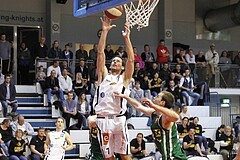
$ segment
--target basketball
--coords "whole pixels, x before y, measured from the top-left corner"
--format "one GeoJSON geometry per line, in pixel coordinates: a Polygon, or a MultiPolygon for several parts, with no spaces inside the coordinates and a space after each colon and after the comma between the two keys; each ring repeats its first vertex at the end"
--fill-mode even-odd
{"type": "Polygon", "coordinates": [[[104,11],[104,13],[108,18],[113,20],[117,19],[122,15],[123,11],[123,7],[121,6],[116,6],[116,7],[108,9],[109,10],[104,11]]]}

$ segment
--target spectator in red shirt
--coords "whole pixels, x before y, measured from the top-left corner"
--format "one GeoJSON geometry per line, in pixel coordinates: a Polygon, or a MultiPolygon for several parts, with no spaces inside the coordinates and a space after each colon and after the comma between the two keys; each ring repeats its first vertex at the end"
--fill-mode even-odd
{"type": "Polygon", "coordinates": [[[165,45],[165,41],[161,39],[159,42],[157,49],[157,62],[160,63],[167,63],[169,59],[170,53],[168,49],[165,45]]]}

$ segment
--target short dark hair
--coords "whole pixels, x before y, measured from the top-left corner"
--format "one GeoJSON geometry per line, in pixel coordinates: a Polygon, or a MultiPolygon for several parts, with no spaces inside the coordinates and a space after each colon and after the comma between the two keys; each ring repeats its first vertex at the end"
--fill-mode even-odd
{"type": "Polygon", "coordinates": [[[122,61],[122,65],[124,68],[126,64],[125,61],[121,56],[117,55],[113,57],[112,60],[117,57],[121,59],[122,61]]]}
{"type": "Polygon", "coordinates": [[[143,133],[138,133],[137,136],[141,135],[143,139],[143,133]]]}
{"type": "Polygon", "coordinates": [[[186,119],[189,120],[189,118],[187,117],[183,117],[182,120],[186,119]]]}
{"type": "Polygon", "coordinates": [[[44,127],[40,127],[39,126],[38,131],[41,130],[45,130],[44,127]]]}
{"type": "Polygon", "coordinates": [[[8,78],[6,77],[11,77],[11,74],[5,74],[4,79],[8,78]]]}
{"type": "Polygon", "coordinates": [[[65,44],[65,47],[69,46],[70,47],[69,43],[65,44]]]}
{"type": "Polygon", "coordinates": [[[149,47],[148,43],[147,45],[146,43],[144,46],[145,49],[145,47],[149,47]]]}
{"type": "Polygon", "coordinates": [[[162,39],[160,39],[159,43],[164,42],[166,42],[162,39]]]}

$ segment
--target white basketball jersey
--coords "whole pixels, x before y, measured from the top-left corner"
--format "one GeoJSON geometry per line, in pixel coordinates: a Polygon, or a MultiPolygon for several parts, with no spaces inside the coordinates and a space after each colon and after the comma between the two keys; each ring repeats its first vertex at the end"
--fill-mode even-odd
{"type": "Polygon", "coordinates": [[[108,74],[99,86],[95,93],[93,105],[94,105],[94,109],[96,114],[101,115],[121,115],[125,113],[127,109],[127,101],[124,99],[117,97],[114,96],[114,92],[121,93],[127,95],[131,94],[130,93],[129,87],[125,88],[123,84],[123,76],[121,75],[116,75],[108,74]]]}
{"type": "Polygon", "coordinates": [[[65,155],[65,151],[62,147],[62,146],[66,146],[65,138],[66,132],[64,131],[59,132],[53,131],[49,133],[50,143],[50,147],[48,155],[46,155],[45,160],[63,160],[65,155]]]}

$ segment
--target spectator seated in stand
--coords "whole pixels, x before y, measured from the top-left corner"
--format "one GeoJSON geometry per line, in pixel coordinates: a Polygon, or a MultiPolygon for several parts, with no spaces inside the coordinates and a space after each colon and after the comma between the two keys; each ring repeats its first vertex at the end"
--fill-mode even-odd
{"type": "Polygon", "coordinates": [[[88,124],[87,126],[87,119],[90,114],[90,105],[88,101],[87,100],[86,95],[85,93],[81,93],[79,96],[77,106],[77,111],[80,116],[82,120],[82,126],[84,129],[87,128],[88,124]]]}
{"type": "Polygon", "coordinates": [[[31,153],[28,157],[29,160],[44,160],[44,155],[45,157],[44,150],[44,144],[46,140],[46,136],[44,134],[45,129],[41,127],[38,130],[37,135],[32,138],[30,143],[30,147],[31,153]]]}
{"type": "Polygon", "coordinates": [[[200,95],[198,93],[194,92],[195,87],[194,84],[193,79],[194,78],[190,77],[190,70],[188,69],[185,70],[185,75],[181,78],[179,86],[181,90],[183,98],[184,96],[186,100],[186,105],[189,106],[189,105],[193,106],[197,106],[198,105],[198,101],[200,97],[200,95]],[[190,105],[190,97],[194,98],[193,99],[192,103],[190,105]]]}
{"type": "Polygon", "coordinates": [[[194,128],[195,130],[195,135],[198,139],[200,141],[198,141],[199,143],[200,149],[203,143],[204,148],[206,153],[209,154],[208,143],[206,137],[202,135],[203,131],[202,129],[202,125],[200,124],[199,123],[199,119],[198,117],[194,117],[193,121],[194,122],[190,124],[190,128],[194,128]]]}
{"type": "Polygon", "coordinates": [[[147,99],[152,99],[151,90],[150,91],[151,84],[147,74],[144,74],[144,75],[143,79],[140,79],[140,85],[144,92],[144,97],[149,98],[147,99]]]}
{"type": "Polygon", "coordinates": [[[220,153],[223,157],[223,160],[228,160],[230,158],[233,147],[234,142],[234,138],[232,134],[232,128],[229,126],[225,126],[224,131],[224,132],[222,135],[221,133],[220,142],[221,140],[220,145],[220,153]]]}
{"type": "Polygon", "coordinates": [[[189,127],[188,122],[189,124],[189,120],[188,117],[184,117],[183,119],[182,117],[182,122],[179,126],[178,124],[178,132],[180,140],[183,141],[183,138],[188,135],[189,127]]]}
{"type": "Polygon", "coordinates": [[[220,141],[220,138],[222,134],[224,134],[225,125],[223,123],[221,126],[217,128],[216,133],[216,141],[220,141]]]}
{"type": "Polygon", "coordinates": [[[47,68],[47,76],[50,76],[53,69],[55,72],[55,76],[57,79],[60,75],[61,77],[61,70],[59,66],[59,61],[58,60],[54,60],[52,65],[47,68]]]}
{"type": "Polygon", "coordinates": [[[10,120],[8,119],[4,119],[1,125],[0,126],[0,133],[1,137],[0,141],[1,143],[0,145],[2,149],[3,149],[6,156],[9,156],[8,148],[10,144],[12,137],[13,139],[12,127],[10,125],[10,120]]]}
{"type": "Polygon", "coordinates": [[[16,90],[15,85],[11,82],[11,78],[12,78],[10,74],[6,74],[4,77],[5,81],[0,86],[0,100],[2,105],[3,113],[3,117],[6,117],[7,115],[8,110],[8,106],[10,106],[12,107],[12,111],[10,112],[16,112],[18,107],[17,101],[16,98],[16,90]]]}
{"type": "Polygon", "coordinates": [[[195,136],[195,129],[193,128],[189,128],[188,135],[186,135],[183,139],[183,148],[187,156],[200,156],[202,157],[206,155],[203,151],[202,152],[198,142],[198,138],[196,137],[195,136]]]}
{"type": "Polygon", "coordinates": [[[166,91],[167,91],[173,94],[173,95],[175,99],[175,101],[180,101],[181,97],[181,94],[178,86],[176,86],[174,81],[172,80],[169,81],[169,86],[166,91]]]}
{"type": "Polygon", "coordinates": [[[153,97],[157,96],[157,94],[161,92],[163,85],[162,86],[163,81],[162,81],[160,77],[159,79],[159,74],[157,73],[155,73],[153,79],[152,78],[150,85],[151,83],[151,88],[150,86],[151,90],[151,93],[153,97]]]}
{"type": "Polygon", "coordinates": [[[58,77],[60,89],[62,90],[64,94],[68,94],[68,92],[72,91],[72,85],[73,87],[72,83],[72,79],[68,76],[67,71],[67,69],[63,69],[62,74],[63,75],[58,77]]]}
{"type": "Polygon", "coordinates": [[[77,98],[80,94],[85,93],[87,92],[88,88],[87,83],[87,79],[83,79],[82,74],[83,73],[79,72],[76,74],[76,78],[73,82],[73,87],[74,91],[77,96],[77,98]]]}
{"type": "Polygon", "coordinates": [[[55,77],[56,73],[55,69],[54,71],[53,69],[51,72],[51,75],[47,77],[45,83],[46,81],[45,86],[45,92],[47,95],[48,107],[51,107],[52,105],[51,101],[52,95],[53,94],[57,94],[57,95],[59,98],[61,103],[63,102],[64,98],[63,92],[60,88],[58,78],[55,77]]]}
{"type": "MultiPolygon", "coordinates": [[[[144,98],[144,92],[142,88],[141,90],[141,86],[139,81],[136,81],[135,84],[134,88],[131,90],[130,97],[131,97],[137,100],[137,101],[141,101],[142,98],[144,98]]],[[[134,116],[138,117],[142,116],[142,112],[141,112],[137,110],[132,107],[129,107],[133,110],[131,111],[134,116]]]]}
{"type": "Polygon", "coordinates": [[[143,135],[142,133],[138,133],[136,138],[132,139],[130,143],[130,149],[132,156],[133,160],[135,158],[139,159],[143,158],[147,156],[146,150],[145,141],[143,139],[143,135]]]}
{"type": "Polygon", "coordinates": [[[17,129],[15,135],[15,137],[11,140],[9,148],[10,158],[8,159],[13,160],[27,160],[26,153],[26,145],[27,145],[24,139],[23,138],[24,133],[23,132],[21,129],[17,129]]]}
{"type": "Polygon", "coordinates": [[[73,101],[73,95],[74,95],[72,91],[69,91],[67,95],[67,99],[63,101],[63,111],[62,115],[66,121],[66,130],[69,130],[70,120],[70,118],[77,119],[78,121],[77,125],[76,126],[77,128],[81,128],[82,121],[81,117],[77,111],[77,103],[74,99],[73,101]]]}
{"type": "Polygon", "coordinates": [[[38,68],[38,70],[36,74],[36,83],[37,81],[40,85],[43,92],[45,90],[45,86],[46,72],[45,74],[44,69],[42,65],[41,64],[38,68]]]}
{"type": "Polygon", "coordinates": [[[67,70],[67,75],[71,78],[73,78],[73,74],[72,70],[67,61],[63,61],[61,66],[60,67],[62,73],[64,68],[65,69],[67,70]]]}
{"type": "Polygon", "coordinates": [[[25,120],[23,116],[21,115],[18,116],[18,121],[14,122],[12,126],[13,134],[14,136],[16,132],[16,131],[20,129],[21,130],[23,131],[22,139],[24,139],[26,144],[28,144],[29,141],[28,136],[32,136],[34,134],[34,130],[30,123],[26,121],[25,120]]]}

